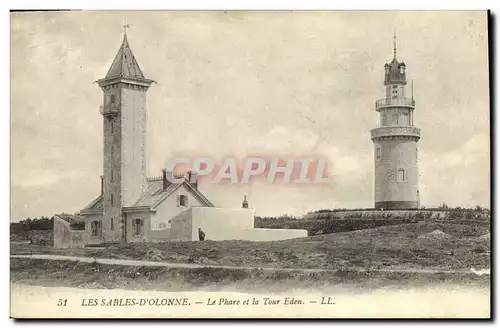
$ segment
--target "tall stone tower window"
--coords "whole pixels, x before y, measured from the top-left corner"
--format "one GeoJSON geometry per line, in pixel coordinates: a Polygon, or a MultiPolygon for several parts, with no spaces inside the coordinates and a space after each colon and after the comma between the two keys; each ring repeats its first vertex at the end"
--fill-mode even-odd
{"type": "Polygon", "coordinates": [[[110,229],[113,230],[114,230],[114,218],[111,218],[110,223],[110,229]]]}
{"type": "Polygon", "coordinates": [[[116,98],[114,94],[111,94],[110,97],[110,103],[114,104],[116,100],[116,98]]]}
{"type": "Polygon", "coordinates": [[[382,149],[378,148],[376,150],[376,159],[379,160],[381,159],[381,150],[382,149]]]}
{"type": "Polygon", "coordinates": [[[111,206],[115,205],[114,204],[114,194],[111,194],[110,199],[111,206]]]}
{"type": "Polygon", "coordinates": [[[406,180],[406,176],[405,172],[406,173],[404,169],[398,169],[397,172],[397,182],[405,182],[406,180]]]}

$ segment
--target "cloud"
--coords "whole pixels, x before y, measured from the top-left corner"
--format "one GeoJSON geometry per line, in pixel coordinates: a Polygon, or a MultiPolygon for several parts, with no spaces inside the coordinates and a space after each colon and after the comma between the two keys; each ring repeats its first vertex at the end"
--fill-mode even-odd
{"type": "Polygon", "coordinates": [[[489,206],[490,200],[489,196],[490,192],[489,184],[490,180],[490,146],[489,135],[486,133],[480,133],[470,137],[466,142],[459,147],[442,154],[432,154],[424,152],[420,163],[421,175],[420,179],[421,193],[424,202],[430,205],[438,205],[444,202],[450,205],[457,206],[474,206],[478,205],[489,206]]]}
{"type": "Polygon", "coordinates": [[[422,204],[429,205],[445,201],[451,204],[489,203],[489,83],[486,17],[485,12],[240,12],[236,13],[163,11],[142,12],[82,11],[66,12],[13,13],[11,23],[11,107],[12,219],[43,215],[49,212],[78,211],[98,194],[102,169],[102,118],[97,110],[102,101],[102,92],[93,82],[105,75],[121,43],[121,31],[125,18],[132,27],[129,31],[130,45],[145,75],[159,81],[148,90],[148,169],[151,175],[159,175],[167,160],[177,155],[208,156],[215,159],[230,156],[244,157],[262,154],[318,157],[328,159],[333,182],[329,187],[303,189],[256,186],[253,191],[242,187],[217,191],[216,185],[206,193],[220,205],[239,206],[244,192],[252,193],[251,204],[259,213],[272,214],[322,207],[373,206],[373,146],[368,132],[378,123],[373,101],[384,97],[383,65],[392,58],[392,26],[398,26],[398,54],[406,63],[409,76],[415,80],[416,113],[415,124],[422,128],[422,138],[419,142],[422,204]]]}

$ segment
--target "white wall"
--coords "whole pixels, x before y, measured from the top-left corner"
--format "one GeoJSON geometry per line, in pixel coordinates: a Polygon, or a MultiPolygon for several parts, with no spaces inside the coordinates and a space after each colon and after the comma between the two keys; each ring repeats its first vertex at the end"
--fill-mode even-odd
{"type": "Polygon", "coordinates": [[[185,185],[183,185],[179,188],[158,206],[156,213],[152,211],[151,220],[152,229],[155,230],[169,229],[171,225],[168,221],[189,208],[195,206],[202,206],[202,203],[197,199],[190,193],[185,185]],[[181,195],[187,195],[187,206],[178,206],[178,197],[181,195]],[[165,227],[160,226],[161,222],[165,224],[165,227]]]}
{"type": "Polygon", "coordinates": [[[254,211],[251,209],[242,209],[198,207],[192,209],[192,240],[198,240],[198,228],[201,228],[205,235],[205,240],[217,240],[240,239],[247,235],[242,231],[254,229],[254,211]]]}
{"type": "Polygon", "coordinates": [[[170,236],[170,240],[175,241],[189,241],[193,240],[192,237],[192,209],[188,209],[180,214],[171,221],[170,236]]]}
{"type": "Polygon", "coordinates": [[[235,209],[204,207],[196,207],[184,212],[172,220],[172,227],[170,231],[171,236],[171,240],[199,240],[198,227],[205,233],[205,240],[240,240],[263,241],[271,241],[305,237],[307,236],[307,230],[283,229],[254,229],[254,211],[251,209],[235,209]]]}
{"type": "Polygon", "coordinates": [[[154,242],[167,242],[171,240],[172,240],[171,235],[171,229],[162,229],[160,230],[151,230],[150,233],[150,237],[149,241],[154,242]]]}

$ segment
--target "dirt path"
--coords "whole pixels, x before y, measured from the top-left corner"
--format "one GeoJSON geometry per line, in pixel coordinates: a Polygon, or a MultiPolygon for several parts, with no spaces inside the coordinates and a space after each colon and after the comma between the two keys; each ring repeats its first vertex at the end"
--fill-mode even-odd
{"type": "MultiPolygon", "coordinates": [[[[136,266],[164,267],[175,268],[213,268],[236,269],[250,270],[259,269],[266,271],[280,271],[291,272],[295,271],[310,272],[315,272],[336,271],[332,269],[292,268],[262,267],[235,266],[213,265],[207,265],[188,263],[179,263],[152,261],[135,260],[117,259],[82,257],[47,254],[36,254],[32,255],[11,255],[10,258],[38,259],[82,262],[91,263],[95,262],[95,263],[111,265],[136,266]]],[[[408,269],[388,268],[386,269],[372,269],[368,271],[375,272],[400,273],[413,273],[436,274],[449,273],[476,274],[469,269],[451,270],[427,269],[408,269]]],[[[364,272],[369,270],[359,268],[353,269],[359,272],[364,272]]]]}

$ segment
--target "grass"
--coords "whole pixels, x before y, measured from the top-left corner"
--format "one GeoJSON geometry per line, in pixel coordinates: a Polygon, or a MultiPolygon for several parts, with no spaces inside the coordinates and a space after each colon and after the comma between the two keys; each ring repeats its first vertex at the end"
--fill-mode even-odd
{"type": "Polygon", "coordinates": [[[11,259],[11,282],[29,285],[33,284],[50,287],[54,286],[63,287],[166,291],[186,291],[190,290],[205,291],[237,290],[241,292],[247,291],[256,293],[283,292],[289,292],[293,290],[331,290],[340,289],[352,292],[364,292],[381,288],[388,289],[395,289],[425,287],[443,285],[462,285],[474,288],[490,288],[490,276],[477,276],[469,274],[428,274],[357,272],[346,270],[318,272],[303,272],[267,271],[256,269],[252,270],[212,268],[184,269],[180,268],[144,267],[137,267],[74,262],[68,261],[52,261],[28,259],[11,259]]]}
{"type": "Polygon", "coordinates": [[[353,268],[375,269],[380,268],[420,268],[451,269],[475,267],[480,268],[490,267],[490,240],[477,240],[477,237],[489,233],[489,229],[485,227],[461,224],[437,223],[426,222],[386,226],[370,229],[354,231],[272,242],[223,241],[176,242],[109,245],[102,249],[59,250],[46,246],[11,244],[11,254],[35,254],[44,253],[111,258],[149,260],[182,263],[196,263],[206,265],[214,264],[236,266],[245,266],[289,268],[324,268],[342,270],[353,268]],[[447,240],[433,239],[418,239],[420,235],[434,231],[440,230],[455,237],[447,240]]]}

